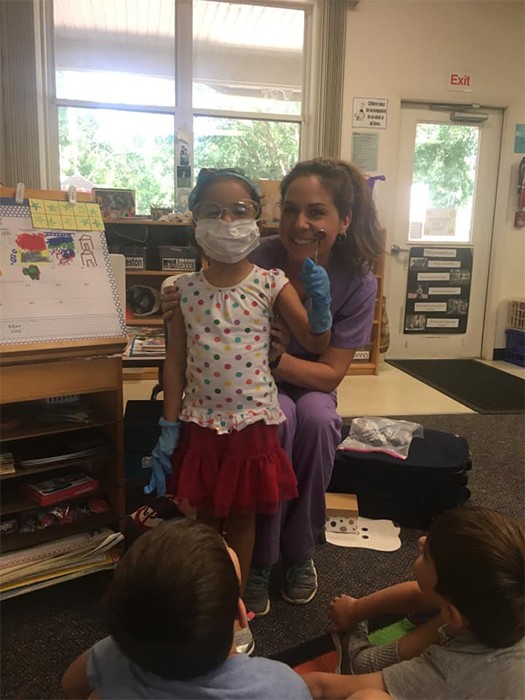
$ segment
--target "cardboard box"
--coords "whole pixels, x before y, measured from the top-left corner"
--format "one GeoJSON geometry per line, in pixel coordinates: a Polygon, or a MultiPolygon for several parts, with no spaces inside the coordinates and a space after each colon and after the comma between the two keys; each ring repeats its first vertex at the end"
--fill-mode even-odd
{"type": "Polygon", "coordinates": [[[335,493],[326,493],[326,521],[325,528],[327,531],[348,534],[358,534],[358,505],[357,496],[353,494],[335,493]]]}
{"type": "Polygon", "coordinates": [[[98,491],[100,487],[98,480],[82,473],[69,474],[42,482],[25,484],[24,491],[30,499],[43,506],[52,505],[68,499],[75,498],[98,491]]]}

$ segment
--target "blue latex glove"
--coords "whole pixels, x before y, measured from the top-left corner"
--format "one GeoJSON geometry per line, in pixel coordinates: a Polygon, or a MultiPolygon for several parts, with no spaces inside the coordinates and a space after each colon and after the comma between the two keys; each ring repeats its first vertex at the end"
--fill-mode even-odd
{"type": "Polygon", "coordinates": [[[303,264],[300,277],[309,300],[307,307],[308,318],[310,327],[314,333],[321,334],[330,329],[332,324],[330,282],[326,270],[321,266],[313,262],[310,258],[306,258],[303,264]]]}
{"type": "Polygon", "coordinates": [[[161,434],[151,454],[152,464],[152,474],[149,484],[144,487],[144,492],[147,496],[156,490],[158,497],[164,496],[166,492],[166,475],[172,473],[171,457],[179,442],[181,423],[177,421],[175,423],[168,421],[161,417],[158,422],[161,427],[161,434]]]}

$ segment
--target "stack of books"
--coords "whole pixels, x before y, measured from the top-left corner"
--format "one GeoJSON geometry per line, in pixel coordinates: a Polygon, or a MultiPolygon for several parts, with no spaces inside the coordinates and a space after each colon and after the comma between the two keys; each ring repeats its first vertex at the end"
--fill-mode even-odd
{"type": "Polygon", "coordinates": [[[0,452],[0,475],[4,475],[8,474],[15,473],[15,460],[13,454],[10,452],[0,452]]]}
{"type": "Polygon", "coordinates": [[[119,560],[121,552],[117,545],[124,540],[124,534],[103,528],[93,533],[85,532],[6,554],[0,556],[0,601],[103,570],[113,568],[119,560]]]}
{"type": "Polygon", "coordinates": [[[53,435],[35,439],[15,450],[16,466],[21,469],[33,469],[53,465],[60,466],[63,462],[90,457],[107,455],[111,453],[111,444],[105,436],[97,435],[79,438],[68,435],[60,436],[53,435]]]}
{"type": "Polygon", "coordinates": [[[131,358],[143,358],[145,357],[159,359],[164,359],[166,350],[164,331],[162,328],[154,327],[128,327],[128,334],[130,341],[128,348],[125,354],[131,358]]]}
{"type": "Polygon", "coordinates": [[[132,341],[129,353],[130,357],[143,357],[164,358],[166,349],[164,337],[135,337],[132,341]]]}
{"type": "Polygon", "coordinates": [[[52,505],[70,499],[93,493],[99,490],[100,486],[99,481],[83,473],[73,473],[36,483],[25,483],[24,490],[27,496],[32,500],[42,506],[52,505]]]}

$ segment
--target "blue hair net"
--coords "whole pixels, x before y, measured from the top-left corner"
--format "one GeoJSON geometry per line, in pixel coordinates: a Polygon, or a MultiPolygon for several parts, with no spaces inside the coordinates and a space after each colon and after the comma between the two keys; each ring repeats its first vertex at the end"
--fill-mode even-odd
{"type": "Polygon", "coordinates": [[[227,177],[237,179],[246,185],[250,193],[251,198],[260,206],[260,194],[255,184],[246,176],[242,170],[233,168],[229,169],[202,168],[199,172],[196,184],[189,196],[188,201],[188,206],[191,211],[198,202],[202,194],[203,190],[213,182],[218,179],[227,177]]]}

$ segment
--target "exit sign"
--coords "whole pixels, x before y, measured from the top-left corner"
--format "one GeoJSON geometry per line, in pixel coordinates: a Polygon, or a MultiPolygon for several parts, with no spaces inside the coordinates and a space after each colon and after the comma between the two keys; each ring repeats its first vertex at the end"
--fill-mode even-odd
{"type": "Polygon", "coordinates": [[[472,83],[472,77],[469,73],[462,71],[453,71],[448,74],[448,79],[447,90],[454,91],[470,92],[473,90],[472,83]]]}

